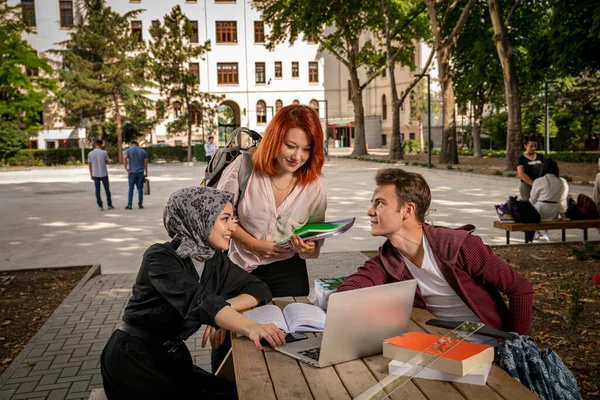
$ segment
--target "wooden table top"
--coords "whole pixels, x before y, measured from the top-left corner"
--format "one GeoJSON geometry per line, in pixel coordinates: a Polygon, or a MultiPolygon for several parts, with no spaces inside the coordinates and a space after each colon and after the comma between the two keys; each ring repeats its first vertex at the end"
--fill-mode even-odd
{"type": "MultiPolygon", "coordinates": [[[[316,368],[267,347],[264,352],[258,350],[249,339],[233,335],[232,342],[233,364],[239,399],[265,400],[272,399],[351,399],[357,397],[387,376],[389,360],[380,354],[323,368],[316,368]]],[[[534,394],[499,367],[493,363],[486,386],[482,386],[421,379],[413,379],[391,395],[390,399],[411,399],[420,400],[433,399],[456,400],[466,399],[470,400],[481,399],[490,400],[539,399],[534,394]]],[[[424,325],[426,321],[434,316],[424,309],[413,308],[408,331],[421,331],[445,336],[450,330],[424,325]]],[[[308,302],[306,297],[288,297],[274,299],[273,303],[282,308],[292,302],[308,302]]]]}

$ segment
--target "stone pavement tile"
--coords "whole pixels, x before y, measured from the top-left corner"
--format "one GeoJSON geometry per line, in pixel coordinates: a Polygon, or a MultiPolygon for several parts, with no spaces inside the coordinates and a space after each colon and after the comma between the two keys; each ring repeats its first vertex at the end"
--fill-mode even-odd
{"type": "Polygon", "coordinates": [[[42,378],[39,383],[40,386],[46,385],[55,384],[60,374],[58,373],[54,373],[50,374],[47,374],[42,376],[42,378]]]}
{"type": "Polygon", "coordinates": [[[68,367],[63,369],[61,374],[60,377],[60,378],[71,377],[75,376],[79,370],[80,369],[79,366],[75,366],[77,367],[68,367]]]}
{"type": "Polygon", "coordinates": [[[37,381],[34,381],[30,382],[26,382],[22,383],[16,391],[16,394],[29,393],[34,391],[38,384],[38,382],[37,381]]]}
{"type": "Polygon", "coordinates": [[[79,382],[74,382],[71,386],[69,393],[81,392],[85,392],[88,390],[89,382],[87,381],[81,381],[79,382]]]}
{"type": "Polygon", "coordinates": [[[68,388],[65,388],[63,389],[52,390],[49,396],[48,395],[48,400],[64,400],[68,392],[68,388]]]}
{"type": "Polygon", "coordinates": [[[16,394],[11,397],[11,400],[21,400],[40,399],[44,399],[49,395],[49,391],[41,391],[39,392],[35,392],[20,394],[16,394]]]}
{"type": "Polygon", "coordinates": [[[48,391],[60,389],[68,389],[71,385],[71,383],[54,383],[56,384],[46,385],[38,385],[35,390],[38,391],[48,391]]]}
{"type": "MultiPolygon", "coordinates": [[[[90,375],[80,375],[71,377],[63,378],[59,378],[56,383],[70,383],[84,381],[90,381],[90,375]]],[[[85,372],[80,372],[80,374],[84,373],[85,372]]]]}
{"type": "Polygon", "coordinates": [[[71,358],[71,354],[60,354],[62,355],[57,355],[54,360],[52,365],[67,363],[70,359],[71,358]]]}

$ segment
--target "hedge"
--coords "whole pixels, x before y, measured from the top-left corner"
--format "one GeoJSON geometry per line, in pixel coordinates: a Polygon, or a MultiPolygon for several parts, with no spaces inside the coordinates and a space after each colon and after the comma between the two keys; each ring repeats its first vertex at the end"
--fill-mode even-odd
{"type": "MultiPolygon", "coordinates": [[[[6,164],[10,166],[44,166],[67,165],[81,165],[81,148],[58,148],[60,149],[38,150],[31,150],[27,149],[19,150],[15,156],[6,160],[6,164]]],[[[148,154],[149,162],[155,162],[159,161],[168,162],[183,162],[187,161],[187,146],[171,146],[169,147],[148,147],[144,148],[148,154]]],[[[195,145],[193,150],[198,161],[204,161],[204,147],[201,145],[195,145]]],[[[116,148],[106,148],[112,163],[118,163],[118,154],[116,148]]],[[[86,148],[84,151],[86,160],[88,153],[93,149],[86,148]]]]}

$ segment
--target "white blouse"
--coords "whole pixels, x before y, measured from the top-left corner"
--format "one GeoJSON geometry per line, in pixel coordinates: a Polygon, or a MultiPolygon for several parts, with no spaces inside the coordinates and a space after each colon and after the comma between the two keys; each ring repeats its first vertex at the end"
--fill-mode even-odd
{"type": "MultiPolygon", "coordinates": [[[[283,202],[277,208],[269,176],[260,172],[253,171],[248,181],[246,191],[238,205],[239,188],[238,175],[243,157],[237,157],[224,171],[216,188],[234,193],[234,207],[241,226],[256,239],[279,242],[288,238],[297,229],[308,223],[324,222],[327,205],[327,197],[325,185],[320,178],[316,181],[306,185],[298,184],[283,202]]],[[[250,272],[260,265],[268,264],[294,257],[294,252],[288,252],[266,259],[260,257],[233,239],[230,245],[229,257],[231,261],[250,272]]],[[[308,254],[300,254],[301,258],[317,258],[323,241],[317,241],[315,252],[308,254]]]]}
{"type": "Polygon", "coordinates": [[[569,188],[565,179],[559,178],[552,174],[546,174],[545,176],[535,179],[533,183],[529,201],[533,204],[540,214],[542,221],[547,221],[554,220],[559,218],[559,213],[565,213],[567,209],[567,199],[569,188]]]}

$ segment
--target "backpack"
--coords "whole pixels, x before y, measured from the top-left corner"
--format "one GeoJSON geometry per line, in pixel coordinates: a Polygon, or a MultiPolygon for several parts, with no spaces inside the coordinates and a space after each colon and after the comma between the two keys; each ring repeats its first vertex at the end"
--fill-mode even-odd
{"type": "Polygon", "coordinates": [[[589,220],[600,219],[600,213],[599,213],[595,203],[590,197],[582,193],[578,195],[576,202],[569,194],[567,201],[567,208],[566,217],[572,220],[589,220]]]}
{"type": "Polygon", "coordinates": [[[508,201],[510,210],[510,214],[513,218],[515,222],[520,223],[539,223],[541,220],[541,216],[532,204],[527,200],[518,200],[516,196],[510,196],[508,201]]]}
{"type": "Polygon", "coordinates": [[[210,161],[205,170],[205,177],[201,182],[200,186],[216,187],[225,169],[240,155],[243,157],[241,166],[238,172],[238,181],[240,189],[237,202],[239,203],[245,191],[253,166],[251,153],[242,147],[238,138],[242,132],[246,132],[252,140],[252,145],[255,146],[261,141],[262,137],[256,132],[245,127],[241,127],[234,130],[231,134],[225,146],[217,149],[210,161]]]}

